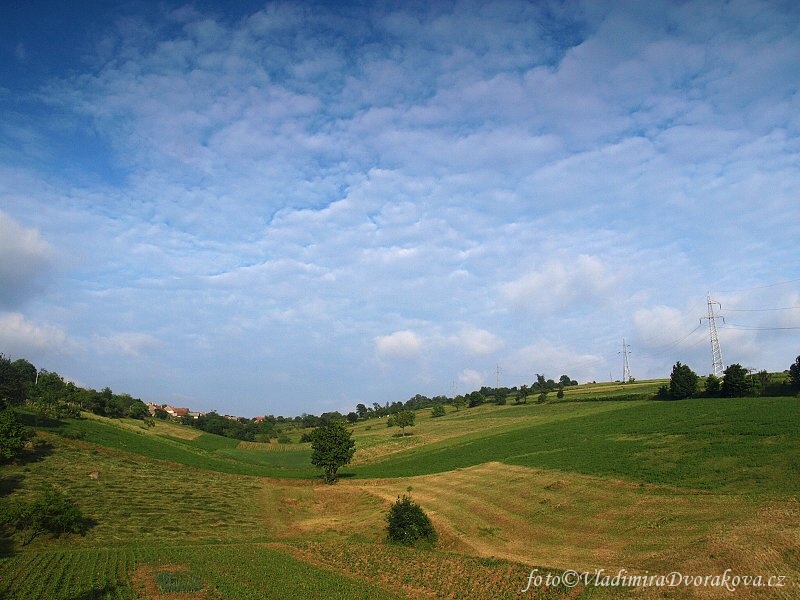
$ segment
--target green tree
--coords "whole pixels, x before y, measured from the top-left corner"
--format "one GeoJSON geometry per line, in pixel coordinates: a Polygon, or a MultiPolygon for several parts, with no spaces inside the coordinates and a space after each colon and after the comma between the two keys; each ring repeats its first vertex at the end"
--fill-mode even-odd
{"type": "Polygon", "coordinates": [[[722,395],[725,397],[743,397],[747,395],[749,388],[747,381],[747,371],[739,363],[731,365],[725,369],[722,384],[722,395]]]}
{"type": "Polygon", "coordinates": [[[519,387],[519,392],[516,399],[516,404],[526,404],[529,390],[527,385],[523,385],[519,387]]]}
{"type": "Polygon", "coordinates": [[[564,395],[564,387],[563,383],[560,383],[558,387],[557,396],[558,399],[563,399],[564,395]]]}
{"type": "Polygon", "coordinates": [[[0,353],[0,408],[15,405],[20,405],[25,401],[26,395],[26,388],[25,383],[21,377],[19,372],[14,366],[12,362],[0,353]]]}
{"type": "Polygon", "coordinates": [[[697,391],[698,375],[687,365],[682,365],[679,360],[673,367],[670,379],[669,387],[670,397],[673,399],[682,399],[691,397],[697,391]]]}
{"type": "Polygon", "coordinates": [[[12,366],[17,372],[21,381],[26,385],[31,385],[35,384],[37,377],[37,370],[35,366],[27,360],[22,358],[16,360],[11,363],[12,366]]]}
{"type": "Polygon", "coordinates": [[[20,423],[14,411],[10,407],[0,411],[0,463],[7,462],[13,459],[23,448],[27,440],[32,436],[31,432],[20,423]]]}
{"type": "Polygon", "coordinates": [[[719,395],[721,390],[721,381],[718,377],[713,374],[709,374],[705,381],[705,395],[711,397],[715,397],[719,395]]]}
{"type": "Polygon", "coordinates": [[[71,499],[58,490],[52,489],[42,493],[31,502],[17,501],[5,506],[0,520],[23,534],[23,545],[27,545],[36,537],[42,533],[48,532],[57,537],[65,533],[82,533],[85,527],[85,520],[81,512],[71,499]]]}
{"type": "Polygon", "coordinates": [[[459,395],[454,398],[453,399],[452,403],[454,407],[457,412],[462,408],[466,406],[467,402],[464,396],[459,395]]]}
{"type": "Polygon", "coordinates": [[[312,452],[311,461],[314,466],[322,469],[325,482],[332,485],[336,480],[337,472],[340,467],[350,462],[355,451],[355,442],[350,431],[346,429],[345,424],[340,421],[331,421],[313,430],[311,444],[312,452]]]}
{"type": "Polygon", "coordinates": [[[445,415],[445,409],[443,405],[441,404],[435,404],[431,409],[431,416],[434,417],[440,417],[445,415]]]}
{"type": "Polygon", "coordinates": [[[795,360],[793,364],[789,368],[789,382],[792,388],[796,390],[800,391],[800,355],[795,360]]]}
{"type": "Polygon", "coordinates": [[[387,516],[387,525],[388,539],[393,542],[408,545],[413,545],[421,541],[434,546],[438,537],[430,519],[420,506],[405,495],[393,504],[387,516]]]}
{"type": "Polygon", "coordinates": [[[404,435],[404,431],[405,427],[413,427],[415,423],[415,419],[416,415],[413,411],[405,411],[401,411],[395,415],[395,424],[401,428],[401,435],[404,435]]]}

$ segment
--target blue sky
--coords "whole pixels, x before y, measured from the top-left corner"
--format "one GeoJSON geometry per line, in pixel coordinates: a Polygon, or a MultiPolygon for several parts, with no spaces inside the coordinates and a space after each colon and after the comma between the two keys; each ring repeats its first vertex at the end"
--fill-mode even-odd
{"type": "Polygon", "coordinates": [[[0,353],[25,358],[82,385],[130,393],[145,400],[242,415],[318,413],[426,395],[461,393],[496,382],[511,386],[567,374],[581,382],[622,377],[621,338],[630,343],[634,378],[665,377],[678,359],[704,375],[712,370],[707,328],[700,325],[708,292],[723,305],[720,337],[725,363],[783,371],[800,352],[800,9],[795,2],[511,2],[238,3],[234,13],[225,3],[88,3],[77,10],[62,2],[20,3],[4,10],[0,41],[0,353]]]}

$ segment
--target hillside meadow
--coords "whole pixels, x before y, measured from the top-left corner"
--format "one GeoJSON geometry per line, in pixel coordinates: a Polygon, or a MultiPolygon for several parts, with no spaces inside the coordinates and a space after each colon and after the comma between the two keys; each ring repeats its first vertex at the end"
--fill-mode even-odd
{"type": "Polygon", "coordinates": [[[579,386],[561,402],[467,408],[434,419],[423,409],[405,437],[378,418],[354,425],[357,452],[336,486],[323,485],[311,463],[309,445],[243,443],[166,422],[147,429],[138,421],[94,417],[53,422],[27,417],[39,440],[36,449],[0,471],[0,494],[4,499],[25,498],[54,485],[72,497],[93,525],[83,536],[39,537],[23,548],[17,539],[0,538],[0,598],[500,598],[733,597],[720,588],[611,588],[591,585],[538,587],[522,593],[531,570],[558,575],[569,570],[663,574],[714,575],[729,569],[739,575],[785,576],[785,587],[772,589],[738,588],[735,598],[795,598],[800,596],[800,401],[796,398],[699,399],[668,402],[628,399],[657,388],[658,382],[642,382],[639,390],[579,386]],[[398,547],[385,543],[385,516],[391,502],[407,493],[429,513],[441,539],[434,550],[398,547]],[[161,589],[165,578],[174,580],[177,591],[161,589]]]}

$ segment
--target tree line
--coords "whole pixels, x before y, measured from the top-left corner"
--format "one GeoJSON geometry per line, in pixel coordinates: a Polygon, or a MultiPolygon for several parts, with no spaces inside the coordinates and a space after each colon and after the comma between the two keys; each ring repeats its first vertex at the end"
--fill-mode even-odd
{"type": "Polygon", "coordinates": [[[128,394],[114,394],[110,388],[106,387],[99,391],[80,387],[66,380],[57,373],[43,369],[39,370],[26,359],[11,360],[0,354],[0,408],[11,406],[24,406],[41,415],[57,419],[78,416],[81,410],[108,417],[144,419],[149,416],[148,408],[143,401],[128,394]]]}
{"type": "Polygon", "coordinates": [[[346,415],[347,420],[353,423],[360,420],[393,416],[404,411],[414,411],[427,408],[435,409],[447,405],[453,406],[457,410],[466,407],[473,407],[485,404],[505,405],[509,403],[526,404],[532,395],[541,401],[541,396],[554,391],[563,395],[564,387],[577,386],[578,382],[567,375],[562,375],[557,383],[552,379],[546,379],[544,375],[536,374],[536,381],[529,385],[509,387],[490,387],[484,386],[467,394],[450,397],[443,395],[428,397],[421,394],[417,394],[404,402],[397,401],[383,405],[376,402],[370,407],[362,403],[357,404],[356,410],[346,415]]]}
{"type": "Polygon", "coordinates": [[[726,368],[722,378],[711,374],[706,377],[702,391],[700,387],[700,377],[687,365],[677,362],[673,367],[668,385],[662,385],[657,394],[657,398],[675,400],[696,397],[736,397],[759,396],[779,396],[800,392],[800,356],[798,356],[785,372],[785,376],[778,378],[764,370],[757,371],[745,369],[741,364],[735,363],[726,368]]]}

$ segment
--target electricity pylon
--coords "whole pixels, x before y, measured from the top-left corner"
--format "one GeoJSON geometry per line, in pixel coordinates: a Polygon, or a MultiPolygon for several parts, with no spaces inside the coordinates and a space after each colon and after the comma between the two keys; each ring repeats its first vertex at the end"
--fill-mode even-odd
{"type": "Polygon", "coordinates": [[[623,354],[623,374],[622,383],[629,382],[633,379],[632,378],[630,370],[628,357],[630,345],[626,343],[624,337],[622,340],[622,350],[619,354],[623,354]]]}
{"type": "Polygon", "coordinates": [[[721,303],[712,300],[709,293],[707,297],[708,315],[700,319],[700,321],[707,319],[709,323],[709,329],[712,357],[712,366],[713,374],[718,377],[723,377],[725,369],[717,331],[716,322],[716,318],[722,318],[724,324],[724,316],[715,316],[713,306],[714,304],[718,305],[721,311],[721,303]]]}

